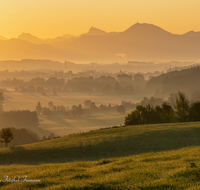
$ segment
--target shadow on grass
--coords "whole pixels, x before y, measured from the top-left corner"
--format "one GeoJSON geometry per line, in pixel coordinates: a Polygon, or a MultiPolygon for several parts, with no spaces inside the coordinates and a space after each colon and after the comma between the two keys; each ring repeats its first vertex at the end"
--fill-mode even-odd
{"type": "Polygon", "coordinates": [[[96,142],[96,144],[89,143],[84,145],[82,142],[70,147],[54,147],[47,149],[42,148],[42,146],[35,150],[28,150],[20,146],[16,147],[11,147],[9,153],[0,152],[0,164],[4,165],[15,164],[26,164],[35,165],[43,163],[61,163],[77,161],[92,161],[99,160],[103,158],[120,157],[143,153],[152,152],[164,151],[169,150],[174,150],[182,148],[189,146],[200,146],[200,128],[191,127],[191,128],[182,129],[166,130],[149,131],[142,134],[136,135],[132,135],[124,136],[120,134],[116,137],[117,136],[110,136],[110,138],[100,142],[96,142]]]}

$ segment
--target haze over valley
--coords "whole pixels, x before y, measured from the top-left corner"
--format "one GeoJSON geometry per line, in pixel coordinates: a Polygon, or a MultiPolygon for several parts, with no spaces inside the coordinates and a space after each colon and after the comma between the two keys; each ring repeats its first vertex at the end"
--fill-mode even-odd
{"type": "Polygon", "coordinates": [[[187,1],[175,0],[150,1],[112,0],[107,1],[81,0],[72,1],[60,0],[46,0],[38,1],[11,0],[0,2],[0,190],[48,190],[52,189],[61,190],[177,190],[183,189],[192,190],[200,189],[199,181],[200,167],[200,56],[200,1],[194,0],[187,1]]]}

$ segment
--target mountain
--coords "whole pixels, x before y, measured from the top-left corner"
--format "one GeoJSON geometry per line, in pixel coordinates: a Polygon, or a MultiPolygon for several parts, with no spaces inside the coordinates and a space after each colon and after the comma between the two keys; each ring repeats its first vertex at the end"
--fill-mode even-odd
{"type": "Polygon", "coordinates": [[[184,61],[186,60],[195,61],[200,59],[200,33],[191,31],[182,35],[173,34],[159,27],[152,24],[140,23],[136,23],[123,32],[114,32],[108,33],[102,30],[92,27],[90,28],[88,32],[80,36],[67,39],[62,36],[54,39],[42,40],[30,34],[23,33],[18,39],[31,43],[33,48],[32,52],[28,52],[26,46],[23,46],[24,49],[18,50],[17,48],[21,48],[20,41],[16,41],[14,46],[11,45],[9,41],[5,41],[5,44],[10,44],[10,48],[4,49],[4,54],[0,54],[0,59],[8,59],[13,58],[17,55],[17,59],[31,58],[35,57],[28,57],[28,55],[34,55],[41,58],[50,59],[53,57],[57,60],[66,59],[72,61],[90,62],[94,61],[105,62],[114,62],[112,61],[123,62],[128,60],[149,61],[184,61]],[[37,50],[42,48],[41,53],[37,50]],[[43,43],[50,44],[45,46],[43,43]],[[122,54],[127,56],[119,56],[122,54]],[[19,54],[16,53],[17,50],[19,54]]]}
{"type": "Polygon", "coordinates": [[[13,38],[13,39],[6,40],[4,41],[0,41],[0,53],[1,51],[0,58],[2,60],[6,60],[10,59],[14,60],[18,59],[39,59],[64,60],[66,57],[65,53],[62,52],[62,51],[55,48],[47,44],[34,44],[27,41],[22,40],[13,38]]]}
{"type": "Polygon", "coordinates": [[[0,35],[0,40],[6,40],[8,39],[0,35]]]}
{"type": "Polygon", "coordinates": [[[88,32],[89,33],[84,34],[87,35],[91,36],[100,35],[107,35],[108,33],[102,30],[92,27],[91,27],[88,32]]]}
{"type": "Polygon", "coordinates": [[[36,44],[40,44],[44,43],[43,40],[42,40],[39,38],[28,33],[23,33],[17,37],[19,38],[17,39],[23,40],[36,44]]]}

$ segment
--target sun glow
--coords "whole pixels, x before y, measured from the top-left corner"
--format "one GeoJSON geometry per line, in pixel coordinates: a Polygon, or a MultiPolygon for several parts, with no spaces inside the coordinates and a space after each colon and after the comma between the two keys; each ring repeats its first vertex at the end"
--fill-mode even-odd
{"type": "Polygon", "coordinates": [[[99,1],[87,0],[84,1],[80,0],[71,1],[61,0],[56,1],[54,0],[36,0],[32,1],[16,0],[10,0],[8,1],[0,0],[0,35],[10,38],[11,37],[16,37],[23,32],[27,32],[42,38],[54,37],[67,34],[79,35],[88,31],[88,29],[92,26],[99,28],[108,32],[113,31],[123,31],[138,21],[142,23],[151,23],[159,26],[173,33],[177,33],[182,34],[190,30],[200,31],[200,25],[196,24],[200,22],[200,13],[198,9],[200,6],[200,1],[194,0],[188,1],[176,0],[178,1],[166,0],[161,1],[157,0],[150,1],[146,0],[135,1],[131,0],[112,0],[108,1],[104,0],[99,1]]]}

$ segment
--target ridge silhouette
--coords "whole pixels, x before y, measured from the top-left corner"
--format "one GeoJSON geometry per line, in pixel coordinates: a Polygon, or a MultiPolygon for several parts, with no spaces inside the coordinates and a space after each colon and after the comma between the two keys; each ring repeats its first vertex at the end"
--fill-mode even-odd
{"type": "Polygon", "coordinates": [[[101,62],[115,61],[124,62],[123,58],[116,55],[125,54],[128,60],[149,61],[155,60],[160,61],[169,61],[173,60],[184,61],[186,60],[195,61],[200,59],[200,32],[188,31],[190,32],[180,35],[171,33],[159,27],[152,24],[142,23],[137,23],[122,32],[112,32],[108,33],[92,26],[87,33],[79,36],[66,38],[62,36],[53,39],[43,40],[30,34],[23,33],[16,39],[12,39],[0,41],[0,60],[11,59],[51,59],[61,61],[65,60],[90,62],[95,60],[101,62]]]}

